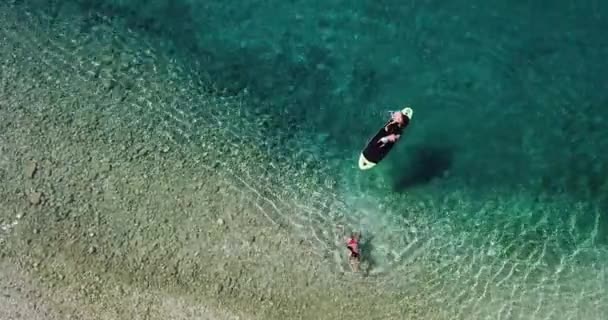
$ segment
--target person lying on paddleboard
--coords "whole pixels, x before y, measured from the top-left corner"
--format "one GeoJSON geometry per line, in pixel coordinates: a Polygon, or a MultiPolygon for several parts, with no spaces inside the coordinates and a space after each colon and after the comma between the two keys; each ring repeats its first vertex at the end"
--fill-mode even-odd
{"type": "Polygon", "coordinates": [[[385,127],[385,131],[387,132],[387,135],[381,138],[377,143],[382,147],[389,143],[395,143],[400,137],[403,130],[407,125],[409,120],[401,111],[397,111],[392,113],[391,120],[385,127]]]}

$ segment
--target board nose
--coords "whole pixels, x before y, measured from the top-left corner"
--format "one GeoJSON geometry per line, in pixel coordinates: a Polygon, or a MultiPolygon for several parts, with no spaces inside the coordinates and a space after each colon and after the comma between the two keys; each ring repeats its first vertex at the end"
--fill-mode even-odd
{"type": "Polygon", "coordinates": [[[411,119],[413,115],[413,109],[409,107],[407,107],[401,110],[401,112],[406,116],[411,119]]]}

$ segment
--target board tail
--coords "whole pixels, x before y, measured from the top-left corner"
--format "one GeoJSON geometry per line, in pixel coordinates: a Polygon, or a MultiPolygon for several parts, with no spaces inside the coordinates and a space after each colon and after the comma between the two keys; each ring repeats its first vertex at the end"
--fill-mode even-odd
{"type": "Polygon", "coordinates": [[[369,161],[365,158],[363,154],[361,154],[359,158],[358,164],[360,169],[362,170],[366,170],[370,169],[376,165],[375,163],[369,161]]]}

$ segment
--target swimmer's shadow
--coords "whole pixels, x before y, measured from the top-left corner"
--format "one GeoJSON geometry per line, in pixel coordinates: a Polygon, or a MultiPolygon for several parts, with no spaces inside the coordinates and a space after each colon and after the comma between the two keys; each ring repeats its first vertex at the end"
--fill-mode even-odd
{"type": "Polygon", "coordinates": [[[370,271],[376,266],[376,262],[371,254],[374,250],[373,239],[374,238],[371,234],[362,239],[360,246],[361,256],[361,265],[366,268],[361,268],[365,275],[369,275],[370,271]]]}

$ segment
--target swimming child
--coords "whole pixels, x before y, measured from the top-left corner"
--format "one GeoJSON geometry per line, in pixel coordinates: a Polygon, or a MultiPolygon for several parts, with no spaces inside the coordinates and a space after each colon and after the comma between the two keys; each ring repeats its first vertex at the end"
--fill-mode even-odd
{"type": "Polygon", "coordinates": [[[360,233],[353,232],[350,237],[346,239],[346,246],[349,251],[349,263],[354,273],[359,271],[360,258],[359,244],[360,238],[360,233]]]}

